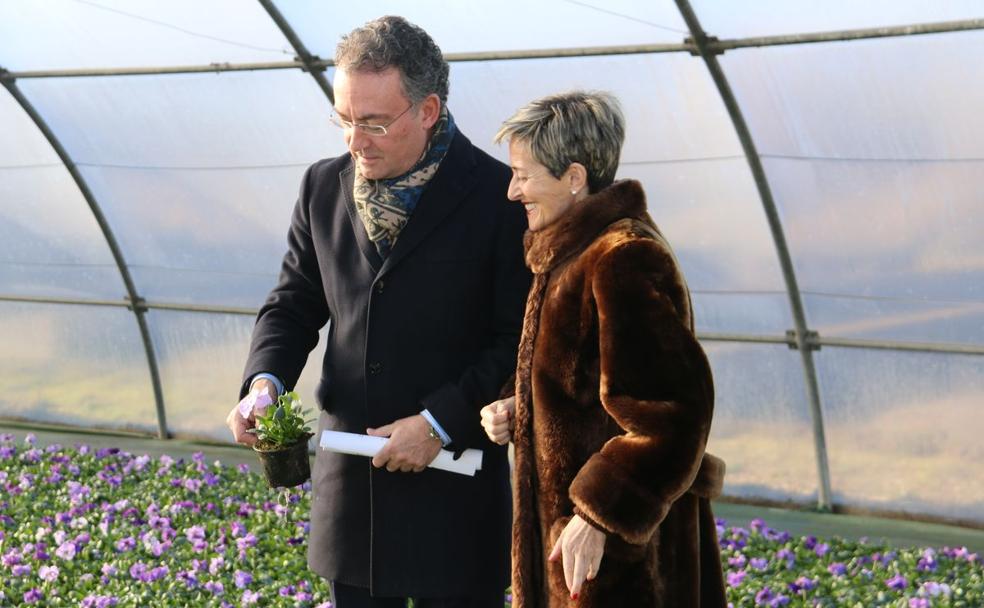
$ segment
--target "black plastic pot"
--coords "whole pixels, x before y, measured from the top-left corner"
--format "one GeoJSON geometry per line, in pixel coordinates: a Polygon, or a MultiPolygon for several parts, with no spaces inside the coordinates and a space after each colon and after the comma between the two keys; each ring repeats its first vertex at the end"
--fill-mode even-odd
{"type": "Polygon", "coordinates": [[[280,487],[292,487],[300,485],[310,478],[310,465],[308,449],[308,441],[313,434],[307,434],[297,443],[281,449],[271,450],[255,446],[253,448],[258,454],[267,483],[271,488],[280,487]]]}

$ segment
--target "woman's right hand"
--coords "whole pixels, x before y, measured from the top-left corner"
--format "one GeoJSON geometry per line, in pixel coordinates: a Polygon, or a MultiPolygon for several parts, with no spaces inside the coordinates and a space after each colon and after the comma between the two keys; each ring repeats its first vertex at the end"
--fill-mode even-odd
{"type": "Polygon", "coordinates": [[[515,397],[511,397],[491,403],[483,408],[481,412],[482,425],[491,441],[501,445],[507,444],[512,438],[514,423],[515,397]]]}

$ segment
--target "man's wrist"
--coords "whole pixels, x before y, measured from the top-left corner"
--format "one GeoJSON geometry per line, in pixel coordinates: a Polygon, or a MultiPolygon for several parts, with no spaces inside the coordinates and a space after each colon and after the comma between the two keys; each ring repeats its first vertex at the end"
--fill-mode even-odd
{"type": "Polygon", "coordinates": [[[437,432],[435,428],[428,422],[428,436],[432,439],[434,439],[441,443],[443,448],[443,441],[440,436],[437,432]]]}
{"type": "Polygon", "coordinates": [[[428,432],[429,436],[439,440],[443,448],[451,443],[451,439],[432,415],[427,409],[423,409],[420,413],[428,423],[429,427],[428,432]]]}
{"type": "Polygon", "coordinates": [[[273,384],[276,394],[274,397],[284,394],[285,390],[283,382],[276,376],[267,372],[262,372],[254,375],[250,382],[250,391],[252,391],[253,386],[258,380],[265,379],[269,381],[273,384]]]}

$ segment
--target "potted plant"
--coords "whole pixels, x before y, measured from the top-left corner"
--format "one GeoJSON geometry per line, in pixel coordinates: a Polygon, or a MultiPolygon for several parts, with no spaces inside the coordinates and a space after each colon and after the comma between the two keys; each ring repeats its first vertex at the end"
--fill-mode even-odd
{"type": "Polygon", "coordinates": [[[260,459],[265,476],[270,487],[293,487],[301,484],[310,477],[310,466],[308,450],[308,441],[313,435],[309,426],[314,420],[303,419],[309,412],[301,410],[301,402],[296,393],[292,391],[278,397],[276,403],[262,414],[257,412],[255,417],[256,423],[255,431],[258,441],[253,447],[260,459]]]}

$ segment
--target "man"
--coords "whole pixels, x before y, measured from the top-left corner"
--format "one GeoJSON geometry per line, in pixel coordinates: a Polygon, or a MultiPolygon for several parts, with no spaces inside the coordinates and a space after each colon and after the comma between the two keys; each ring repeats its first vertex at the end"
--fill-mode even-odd
{"type": "MultiPolygon", "coordinates": [[[[390,437],[384,449],[372,460],[318,450],[314,464],[309,567],[331,581],[337,608],[403,606],[410,596],[418,608],[501,607],[509,576],[510,493],[506,450],[489,442],[480,426],[479,409],[496,396],[513,371],[530,275],[524,266],[522,240],[525,222],[521,209],[506,202],[509,168],[474,147],[456,127],[446,106],[448,66],[435,43],[424,31],[401,18],[388,15],[345,35],[336,52],[334,123],[342,128],[350,156],[318,161],[305,173],[293,217],[280,279],[257,316],[240,396],[265,391],[272,395],[294,385],[323,325],[331,321],[317,395],[320,428],[390,437]],[[453,450],[477,447],[485,452],[481,470],[473,477],[426,468],[443,446],[453,450]]],[[[254,413],[244,418],[235,407],[227,420],[237,442],[251,444],[254,413]]]]}

